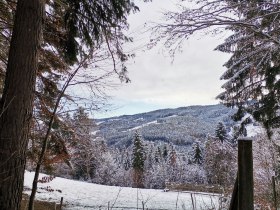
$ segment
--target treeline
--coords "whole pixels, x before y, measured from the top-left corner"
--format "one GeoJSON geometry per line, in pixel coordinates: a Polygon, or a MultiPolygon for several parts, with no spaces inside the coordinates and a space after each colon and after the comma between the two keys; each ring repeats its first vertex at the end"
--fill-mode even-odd
{"type": "MultiPolygon", "coordinates": [[[[146,140],[137,130],[131,138],[132,144],[124,148],[110,147],[106,144],[105,139],[97,136],[98,126],[89,117],[87,112],[83,108],[79,108],[72,116],[68,116],[63,125],[68,124],[68,130],[58,124],[54,133],[62,135],[64,140],[59,144],[49,141],[45,158],[43,162],[44,166],[43,171],[53,175],[73,179],[107,185],[130,187],[162,189],[166,188],[170,184],[176,184],[176,186],[187,184],[195,185],[199,184],[220,186],[228,196],[231,194],[231,190],[235,180],[237,171],[237,139],[240,134],[240,130],[237,125],[232,128],[228,128],[221,122],[217,124],[213,136],[208,136],[207,141],[197,141],[193,142],[192,146],[187,152],[181,152],[180,147],[167,142],[154,142],[146,140]]],[[[272,195],[271,180],[274,173],[273,168],[277,167],[277,162],[275,158],[279,157],[278,151],[273,150],[273,143],[267,139],[266,134],[260,134],[255,137],[253,150],[254,158],[254,169],[255,195],[256,199],[266,203],[272,202],[272,195]]],[[[40,148],[40,142],[35,144],[30,143],[28,161],[28,169],[33,171],[37,161],[36,148],[40,148]]],[[[260,131],[260,127],[256,128],[260,131]]]]}
{"type": "MultiPolygon", "coordinates": [[[[234,143],[230,142],[225,126],[220,122],[217,126],[216,136],[209,136],[207,141],[195,141],[189,151],[181,152],[180,147],[166,142],[154,142],[144,138],[142,133],[135,132],[135,135],[131,137],[131,144],[125,147],[120,148],[108,147],[104,138],[96,136],[99,127],[91,120],[86,112],[83,108],[79,108],[72,116],[69,116],[65,119],[62,127],[58,124],[52,133],[56,133],[56,139],[49,141],[48,147],[44,161],[44,171],[59,176],[102,184],[111,185],[152,188],[165,188],[167,183],[177,183],[216,184],[224,186],[230,185],[233,181],[235,177],[236,167],[236,147],[234,143]],[[60,135],[61,139],[60,144],[57,143],[60,135]],[[69,127],[64,127],[66,123],[69,127]]],[[[37,148],[40,148],[40,142],[34,141],[30,144],[28,169],[33,170],[37,161],[37,148]]],[[[42,132],[42,128],[37,130],[42,132]]]]}

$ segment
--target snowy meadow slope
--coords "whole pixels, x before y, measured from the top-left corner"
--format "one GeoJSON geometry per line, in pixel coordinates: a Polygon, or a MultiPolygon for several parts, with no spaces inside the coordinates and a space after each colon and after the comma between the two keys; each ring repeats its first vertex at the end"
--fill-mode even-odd
{"type": "MultiPolygon", "coordinates": [[[[193,209],[193,204],[198,209],[204,210],[209,209],[217,209],[218,207],[219,195],[215,194],[201,194],[182,192],[163,192],[163,190],[143,189],[100,185],[55,177],[51,182],[43,183],[39,183],[37,197],[37,199],[58,202],[62,196],[64,199],[65,209],[73,210],[82,209],[109,209],[132,209],[143,209],[143,207],[150,210],[154,209],[155,210],[193,209]]],[[[30,194],[30,190],[27,188],[31,188],[34,172],[25,171],[25,180],[24,184],[25,188],[25,193],[30,194]]],[[[40,178],[47,175],[41,174],[40,178]]]]}

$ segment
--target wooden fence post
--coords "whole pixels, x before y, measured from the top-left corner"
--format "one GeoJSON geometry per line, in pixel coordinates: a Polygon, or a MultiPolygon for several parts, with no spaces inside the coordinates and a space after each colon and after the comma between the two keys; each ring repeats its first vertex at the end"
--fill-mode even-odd
{"type": "Polygon", "coordinates": [[[60,210],[62,210],[63,202],[63,197],[61,197],[60,204],[60,210]]]}
{"type": "Polygon", "coordinates": [[[237,175],[235,182],[232,194],[230,205],[229,210],[238,210],[238,177],[237,175]]]}
{"type": "Polygon", "coordinates": [[[254,210],[253,193],[253,166],[252,145],[252,138],[247,138],[243,137],[238,139],[238,210],[254,210]]]}
{"type": "Polygon", "coordinates": [[[274,208],[277,209],[277,195],[275,181],[275,176],[272,176],[272,184],[273,196],[274,208]]]}

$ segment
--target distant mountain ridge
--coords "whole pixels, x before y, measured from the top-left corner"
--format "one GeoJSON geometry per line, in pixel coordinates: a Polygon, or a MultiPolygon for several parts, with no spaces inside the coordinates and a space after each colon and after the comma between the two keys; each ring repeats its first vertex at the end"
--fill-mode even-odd
{"type": "Polygon", "coordinates": [[[161,143],[161,142],[172,143],[178,146],[185,146],[189,147],[195,141],[205,141],[208,135],[214,135],[218,122],[223,122],[226,126],[228,128],[234,124],[230,116],[236,111],[220,104],[218,105],[196,106],[183,107],[172,109],[165,109],[132,115],[125,115],[117,117],[106,118],[97,120],[99,128],[97,135],[105,139],[109,146],[118,147],[129,147],[132,143],[134,134],[136,130],[141,134],[144,140],[161,143]]]}

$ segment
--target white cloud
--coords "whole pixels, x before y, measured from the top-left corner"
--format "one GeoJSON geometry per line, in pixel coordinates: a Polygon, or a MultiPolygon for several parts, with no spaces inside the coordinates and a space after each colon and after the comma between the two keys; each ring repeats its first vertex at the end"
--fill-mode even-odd
{"type": "MultiPolygon", "coordinates": [[[[128,84],[123,85],[116,90],[109,93],[114,98],[113,102],[121,108],[104,116],[136,113],[158,108],[165,108],[192,105],[202,105],[218,103],[214,98],[222,91],[220,87],[223,82],[219,80],[224,68],[222,66],[228,59],[229,55],[213,51],[214,48],[224,40],[214,37],[203,37],[199,35],[188,40],[184,44],[182,53],[177,53],[173,64],[171,58],[162,53],[163,46],[159,46],[151,50],[141,50],[136,52],[136,58],[128,65],[129,75],[132,82],[128,84]]],[[[129,18],[132,35],[136,37],[134,45],[129,47],[141,46],[147,39],[148,35],[141,32],[141,27],[145,22],[158,20],[161,16],[160,12],[170,8],[174,9],[175,1],[161,0],[155,0],[151,3],[144,3],[140,4],[140,13],[133,15],[129,18]]]]}

